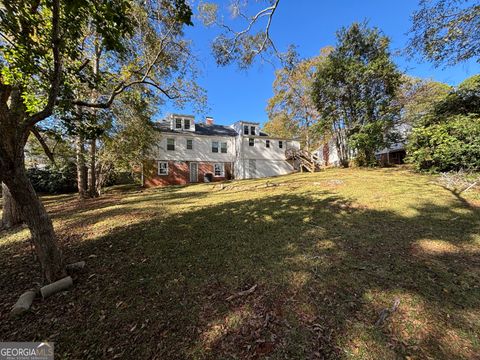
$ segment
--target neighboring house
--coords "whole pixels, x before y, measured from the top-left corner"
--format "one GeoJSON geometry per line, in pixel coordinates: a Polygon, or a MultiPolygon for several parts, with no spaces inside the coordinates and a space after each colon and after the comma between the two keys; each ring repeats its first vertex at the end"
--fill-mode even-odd
{"type": "MultiPolygon", "coordinates": [[[[378,151],[375,153],[376,157],[383,165],[394,164],[403,164],[406,156],[406,144],[407,138],[411,131],[411,126],[407,124],[400,124],[394,127],[396,133],[398,133],[400,138],[399,142],[393,144],[389,147],[378,151]]],[[[334,138],[330,138],[327,142],[323,143],[318,149],[314,151],[314,154],[318,156],[320,165],[323,166],[340,166],[340,160],[337,151],[336,143],[334,138]]]]}
{"type": "Polygon", "coordinates": [[[271,137],[259,130],[259,123],[240,121],[228,126],[214,124],[212,118],[206,118],[206,123],[195,123],[194,116],[188,115],[173,114],[166,119],[156,124],[159,134],[158,142],[152,148],[151,156],[152,160],[145,162],[143,169],[143,180],[144,186],[159,186],[228,180],[233,179],[259,178],[287,174],[295,170],[291,162],[287,161],[285,154],[288,149],[299,149],[299,141],[271,137]]]}

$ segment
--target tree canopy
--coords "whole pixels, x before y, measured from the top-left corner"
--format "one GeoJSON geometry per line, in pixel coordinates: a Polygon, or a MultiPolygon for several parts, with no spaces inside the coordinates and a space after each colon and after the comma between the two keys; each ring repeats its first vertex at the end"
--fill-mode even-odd
{"type": "Polygon", "coordinates": [[[398,118],[400,109],[396,97],[401,81],[401,74],[391,59],[388,47],[391,41],[376,28],[370,28],[364,23],[354,23],[348,28],[342,28],[337,34],[337,45],[327,58],[318,68],[313,85],[313,99],[320,116],[319,129],[324,133],[334,135],[340,160],[346,167],[353,154],[360,165],[370,165],[375,163],[375,151],[388,145],[391,140],[392,134],[391,129],[398,118]]]}
{"type": "Polygon", "coordinates": [[[443,65],[453,65],[471,59],[480,62],[480,37],[479,33],[480,23],[480,4],[475,0],[420,0],[420,7],[413,15],[413,24],[411,30],[411,37],[408,51],[413,57],[418,52],[429,61],[433,62],[436,66],[443,65]]]}

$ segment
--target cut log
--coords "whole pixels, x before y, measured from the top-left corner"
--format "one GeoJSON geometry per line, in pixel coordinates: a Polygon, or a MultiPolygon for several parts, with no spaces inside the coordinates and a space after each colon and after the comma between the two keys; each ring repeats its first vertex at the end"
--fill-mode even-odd
{"type": "Polygon", "coordinates": [[[73,282],[72,277],[68,276],[66,277],[61,279],[48,285],[44,286],[40,289],[41,294],[43,298],[46,298],[58,292],[66,290],[72,286],[73,286],[73,282]]]}
{"type": "Polygon", "coordinates": [[[78,262],[66,265],[66,269],[68,273],[76,272],[80,271],[84,269],[86,264],[85,261],[82,261],[78,262]]]}
{"type": "Polygon", "coordinates": [[[33,290],[28,290],[20,296],[10,312],[11,316],[17,316],[21,315],[29,310],[33,302],[33,301],[37,294],[37,292],[33,290]]]}

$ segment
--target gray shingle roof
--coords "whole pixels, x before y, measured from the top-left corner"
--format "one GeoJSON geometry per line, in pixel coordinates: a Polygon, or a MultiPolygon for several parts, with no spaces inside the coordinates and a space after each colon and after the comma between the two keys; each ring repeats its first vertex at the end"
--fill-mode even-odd
{"type": "Polygon", "coordinates": [[[238,135],[236,131],[232,127],[220,125],[209,125],[202,123],[195,123],[195,132],[188,131],[175,129],[172,130],[170,127],[170,122],[165,121],[161,122],[155,124],[158,130],[162,132],[179,133],[192,133],[200,135],[217,136],[230,136],[234,137],[238,135]]]}

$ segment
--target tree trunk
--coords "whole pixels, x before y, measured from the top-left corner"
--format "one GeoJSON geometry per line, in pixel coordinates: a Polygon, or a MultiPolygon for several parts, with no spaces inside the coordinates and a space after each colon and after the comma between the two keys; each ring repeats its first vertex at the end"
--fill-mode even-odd
{"type": "Polygon", "coordinates": [[[9,190],[20,209],[23,217],[30,230],[36,253],[41,265],[43,280],[50,283],[62,278],[66,275],[63,264],[62,255],[57,245],[56,238],[51,220],[35,191],[27,176],[22,162],[15,161],[12,176],[7,176],[3,179],[9,190]]]}
{"type": "Polygon", "coordinates": [[[76,155],[77,165],[77,181],[78,193],[81,198],[87,198],[87,169],[85,163],[85,153],[84,140],[82,135],[78,135],[76,139],[76,155]]]}
{"type": "Polygon", "coordinates": [[[7,186],[2,182],[2,189],[3,207],[2,220],[0,223],[0,229],[9,229],[14,227],[22,223],[22,218],[21,214],[20,209],[16,204],[7,186]]]}
{"type": "Polygon", "coordinates": [[[96,170],[96,141],[97,140],[94,139],[90,140],[90,150],[89,148],[90,156],[90,160],[88,172],[88,189],[90,197],[95,198],[93,197],[98,197],[97,187],[96,170]]]}

